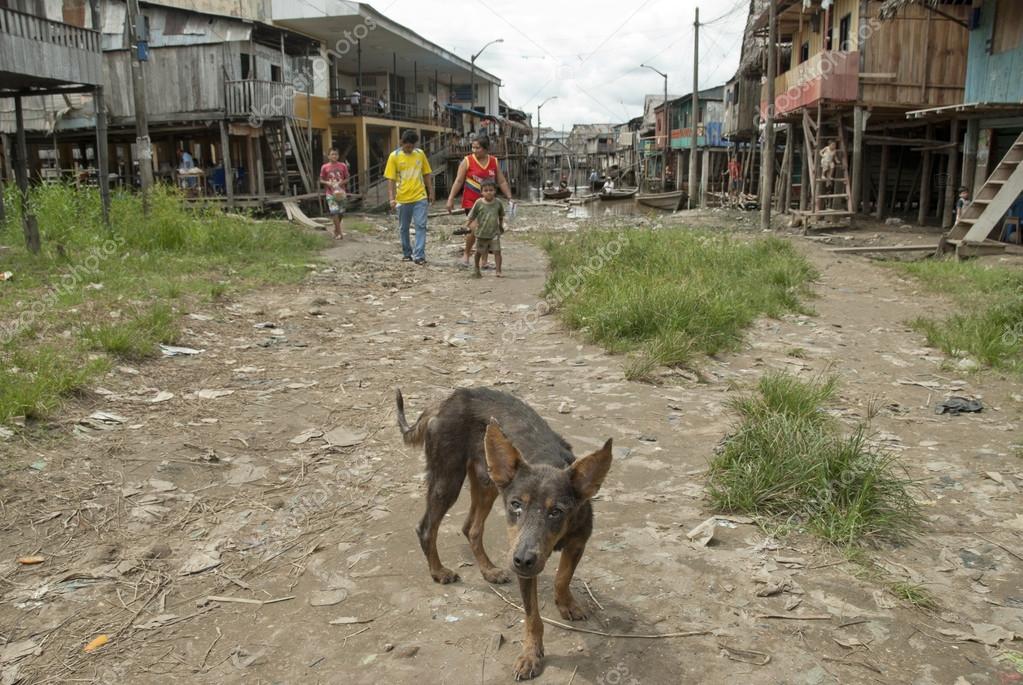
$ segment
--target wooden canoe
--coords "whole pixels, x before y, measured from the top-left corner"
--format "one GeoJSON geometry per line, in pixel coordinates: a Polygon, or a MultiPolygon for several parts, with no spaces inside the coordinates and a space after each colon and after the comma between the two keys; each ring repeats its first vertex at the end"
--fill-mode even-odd
{"type": "Polygon", "coordinates": [[[612,201],[629,199],[635,197],[638,192],[637,188],[632,189],[617,189],[610,192],[601,192],[599,196],[602,201],[612,201]]]}
{"type": "Polygon", "coordinates": [[[544,199],[551,200],[560,200],[570,198],[573,192],[569,189],[565,189],[553,190],[543,189],[543,195],[544,199]]]}
{"type": "Polygon", "coordinates": [[[652,207],[669,211],[677,211],[685,198],[685,192],[681,190],[667,192],[638,194],[636,197],[637,202],[646,206],[652,207]]]}

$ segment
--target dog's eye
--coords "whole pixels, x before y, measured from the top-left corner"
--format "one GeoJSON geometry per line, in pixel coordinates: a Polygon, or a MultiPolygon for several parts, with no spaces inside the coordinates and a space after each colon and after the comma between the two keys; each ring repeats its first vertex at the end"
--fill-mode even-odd
{"type": "Polygon", "coordinates": [[[547,514],[548,518],[554,520],[559,518],[563,515],[563,511],[559,509],[552,509],[547,514]]]}
{"type": "Polygon", "coordinates": [[[522,509],[522,503],[514,500],[510,504],[510,510],[514,513],[521,513],[522,509]]]}

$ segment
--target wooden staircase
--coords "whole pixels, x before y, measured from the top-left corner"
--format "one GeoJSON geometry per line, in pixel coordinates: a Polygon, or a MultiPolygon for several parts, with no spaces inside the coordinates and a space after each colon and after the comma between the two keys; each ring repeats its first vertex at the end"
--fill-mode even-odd
{"type": "Polygon", "coordinates": [[[835,228],[850,223],[853,215],[846,138],[840,115],[836,115],[832,121],[823,118],[820,106],[815,120],[804,109],[803,116],[803,129],[810,148],[809,158],[810,184],[803,183],[803,188],[812,188],[812,209],[794,212],[802,217],[804,231],[820,228],[835,228]],[[820,165],[820,151],[832,141],[837,142],[834,174],[830,181],[824,179],[820,165]]]}
{"type": "Polygon", "coordinates": [[[264,132],[271,154],[275,170],[280,178],[282,195],[291,195],[296,187],[302,187],[305,193],[315,193],[319,185],[313,167],[308,139],[293,117],[285,117],[278,120],[268,120],[264,122],[264,132]]]}
{"type": "Polygon", "coordinates": [[[974,199],[960,211],[955,224],[941,240],[938,249],[939,254],[955,249],[957,257],[975,256],[981,254],[1004,251],[1005,245],[999,241],[1002,219],[1023,192],[1023,133],[1012,145],[1003,159],[976,193],[974,199]]]}

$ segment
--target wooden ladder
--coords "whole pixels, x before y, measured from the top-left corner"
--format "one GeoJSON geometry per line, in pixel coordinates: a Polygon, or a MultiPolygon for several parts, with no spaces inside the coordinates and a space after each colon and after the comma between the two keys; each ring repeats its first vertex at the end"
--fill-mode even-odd
{"type": "Polygon", "coordinates": [[[833,226],[832,220],[849,218],[853,216],[846,138],[840,115],[836,115],[832,123],[822,118],[822,110],[818,108],[816,122],[806,109],[803,113],[803,130],[810,144],[809,164],[812,190],[812,209],[802,213],[805,228],[809,229],[821,226],[833,226]],[[829,184],[823,177],[823,171],[820,167],[820,151],[832,140],[838,141],[838,146],[835,158],[835,172],[829,184]]]}
{"type": "Polygon", "coordinates": [[[1023,133],[1012,145],[1005,156],[976,193],[974,199],[959,212],[956,223],[944,237],[939,250],[943,252],[948,247],[955,246],[957,255],[964,256],[971,252],[975,254],[977,246],[986,245],[996,249],[1002,219],[1023,192],[1023,133]]]}

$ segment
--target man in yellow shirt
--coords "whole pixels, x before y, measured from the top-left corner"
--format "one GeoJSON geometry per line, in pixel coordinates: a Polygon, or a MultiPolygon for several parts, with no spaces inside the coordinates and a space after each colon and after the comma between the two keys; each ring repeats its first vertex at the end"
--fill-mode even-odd
{"type": "Polygon", "coordinates": [[[416,147],[420,137],[414,130],[405,130],[401,137],[401,147],[390,154],[385,167],[384,176],[390,181],[387,185],[390,206],[397,209],[399,222],[399,233],[403,254],[403,261],[413,261],[420,266],[426,263],[425,253],[428,207],[435,199],[431,168],[427,157],[423,151],[416,147]],[[415,246],[410,245],[409,228],[414,221],[415,227],[415,246]]]}

